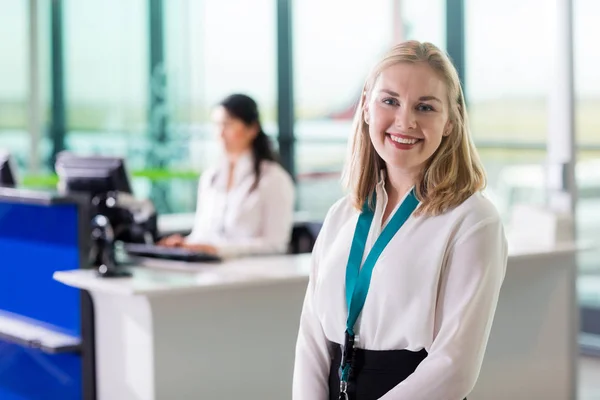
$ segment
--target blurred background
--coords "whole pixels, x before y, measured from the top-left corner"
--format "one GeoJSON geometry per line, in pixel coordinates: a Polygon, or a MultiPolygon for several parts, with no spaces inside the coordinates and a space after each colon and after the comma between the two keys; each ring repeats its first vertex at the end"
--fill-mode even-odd
{"type": "MultiPolygon", "coordinates": [[[[210,123],[210,110],[221,98],[233,92],[244,92],[258,100],[265,128],[280,150],[283,165],[293,174],[298,186],[297,209],[321,219],[331,204],[343,194],[339,181],[355,105],[368,69],[392,44],[405,39],[429,40],[449,53],[462,79],[470,113],[472,133],[489,175],[488,193],[508,223],[516,205],[549,205],[554,195],[547,174],[547,165],[572,165],[574,183],[566,186],[567,210],[575,219],[577,240],[600,240],[600,53],[596,52],[600,29],[600,3],[596,0],[368,0],[48,0],[0,0],[0,147],[12,152],[22,187],[55,188],[54,159],[64,148],[80,153],[125,156],[136,195],[152,199],[161,214],[194,212],[197,178],[217,157],[220,148],[210,123]],[[565,3],[573,12],[564,18],[565,3]]],[[[582,347],[600,350],[600,253],[588,252],[579,258],[579,299],[582,310],[582,347]]]]}

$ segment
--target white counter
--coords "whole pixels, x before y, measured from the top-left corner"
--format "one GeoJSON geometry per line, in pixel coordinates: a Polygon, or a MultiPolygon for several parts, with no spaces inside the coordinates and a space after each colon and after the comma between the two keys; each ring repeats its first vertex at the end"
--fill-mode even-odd
{"type": "MultiPolygon", "coordinates": [[[[68,285],[88,290],[93,297],[96,319],[97,384],[99,400],[127,399],[136,400],[171,399],[243,399],[277,400],[290,398],[294,351],[300,313],[309,271],[310,255],[247,258],[216,264],[189,264],[153,260],[150,267],[134,267],[132,278],[100,279],[90,270],[57,272],[54,278],[68,285]]],[[[507,273],[480,378],[469,400],[520,399],[572,400],[576,398],[577,310],[575,288],[575,246],[566,244],[552,249],[511,249],[507,273]]]]}
{"type": "Polygon", "coordinates": [[[121,295],[141,295],[148,296],[173,295],[194,292],[214,291],[234,287],[245,287],[255,285],[270,285],[285,282],[300,282],[305,285],[308,276],[310,263],[310,253],[296,256],[276,256],[235,259],[220,263],[191,263],[150,259],[143,260],[142,265],[128,268],[133,274],[133,278],[121,278],[99,279],[94,270],[76,270],[57,272],[53,275],[55,279],[67,285],[91,291],[100,291],[106,293],[121,295]]]}

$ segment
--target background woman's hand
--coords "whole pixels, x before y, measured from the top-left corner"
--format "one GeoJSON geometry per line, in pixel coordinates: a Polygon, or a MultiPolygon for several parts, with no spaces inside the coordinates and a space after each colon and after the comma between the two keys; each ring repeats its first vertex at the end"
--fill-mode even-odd
{"type": "Polygon", "coordinates": [[[206,244],[184,244],[181,246],[192,251],[203,253],[216,255],[217,253],[217,248],[214,246],[206,244]]]}
{"type": "Polygon", "coordinates": [[[184,245],[185,244],[185,240],[183,236],[179,234],[175,234],[163,238],[157,243],[159,246],[172,247],[180,247],[184,245]]]}

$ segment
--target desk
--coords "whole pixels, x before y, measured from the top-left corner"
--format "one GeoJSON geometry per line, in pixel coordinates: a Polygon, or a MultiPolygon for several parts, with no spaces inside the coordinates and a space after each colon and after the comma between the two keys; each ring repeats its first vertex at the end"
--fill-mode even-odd
{"type": "Polygon", "coordinates": [[[309,271],[310,254],[295,256],[277,256],[228,261],[220,265],[189,264],[154,260],[155,264],[171,269],[132,267],[133,277],[122,279],[98,279],[92,270],[55,273],[55,278],[68,285],[88,290],[92,296],[96,320],[96,380],[99,400],[202,399],[285,399],[290,397],[294,350],[300,314],[309,271]]]}
{"type": "MultiPolygon", "coordinates": [[[[92,271],[67,271],[55,273],[54,278],[66,284],[89,291],[94,301],[96,321],[97,384],[99,400],[125,399],[138,400],[167,399],[235,399],[277,400],[290,398],[295,345],[300,313],[309,271],[310,254],[292,256],[272,256],[228,261],[220,265],[171,263],[154,260],[150,266],[132,268],[134,277],[121,279],[98,279],[92,271]]],[[[513,250],[509,257],[507,273],[481,374],[470,400],[520,400],[543,399],[570,400],[576,398],[577,312],[575,290],[575,245],[563,245],[553,249],[513,250]]]]}

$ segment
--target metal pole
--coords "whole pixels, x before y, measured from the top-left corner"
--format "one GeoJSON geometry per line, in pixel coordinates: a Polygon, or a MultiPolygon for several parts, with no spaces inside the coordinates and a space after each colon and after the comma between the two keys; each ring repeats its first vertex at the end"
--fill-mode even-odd
{"type": "Polygon", "coordinates": [[[279,148],[282,163],[285,169],[295,178],[295,144],[294,125],[295,115],[294,106],[293,75],[292,8],[292,0],[277,0],[277,47],[278,95],[278,116],[279,134],[278,138],[279,148]]]}
{"type": "Polygon", "coordinates": [[[38,0],[30,0],[29,3],[29,102],[29,112],[28,125],[31,141],[29,163],[29,168],[31,173],[35,173],[39,172],[39,152],[40,130],[40,93],[39,70],[39,43],[38,20],[38,0]]]}
{"type": "Polygon", "coordinates": [[[50,136],[52,144],[52,152],[48,161],[49,167],[53,171],[57,153],[65,149],[66,121],[64,87],[64,78],[62,20],[62,0],[52,0],[51,7],[51,42],[52,58],[51,62],[52,90],[52,119],[50,129],[50,136]]]}
{"type": "Polygon", "coordinates": [[[465,0],[446,0],[446,46],[448,55],[450,56],[456,68],[466,96],[466,72],[465,41],[465,0]]]}
{"type": "Polygon", "coordinates": [[[151,167],[158,168],[163,168],[166,164],[163,154],[160,150],[164,150],[164,146],[168,140],[167,125],[167,119],[168,115],[166,99],[167,86],[164,53],[164,25],[163,0],[149,0],[149,59],[149,75],[150,79],[149,84],[149,128],[152,145],[149,151],[150,155],[148,162],[151,167]]]}
{"type": "MultiPolygon", "coordinates": [[[[566,215],[570,216],[569,226],[560,227],[565,240],[576,240],[576,224],[575,220],[577,193],[577,186],[575,176],[576,155],[574,101],[574,70],[573,33],[573,0],[556,0],[554,4],[556,8],[556,29],[554,38],[555,57],[550,66],[554,72],[552,89],[549,95],[548,108],[547,164],[546,186],[548,197],[548,206],[559,215],[566,215]]],[[[580,324],[576,286],[577,279],[576,256],[573,256],[573,267],[568,278],[572,285],[572,309],[570,325],[572,333],[570,339],[572,359],[568,368],[568,381],[571,385],[569,398],[577,399],[577,385],[578,369],[577,356],[579,352],[578,339],[580,324]]]]}
{"type": "MultiPolygon", "coordinates": [[[[547,180],[546,185],[549,207],[558,212],[566,212],[574,217],[576,209],[577,189],[575,173],[576,155],[574,88],[573,21],[573,0],[556,0],[557,30],[554,38],[556,53],[551,66],[554,72],[552,89],[549,95],[548,108],[547,165],[547,180]]],[[[575,239],[575,222],[573,217],[572,238],[575,239]]]]}

